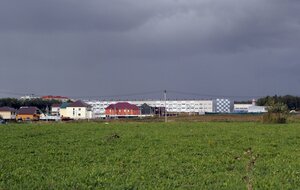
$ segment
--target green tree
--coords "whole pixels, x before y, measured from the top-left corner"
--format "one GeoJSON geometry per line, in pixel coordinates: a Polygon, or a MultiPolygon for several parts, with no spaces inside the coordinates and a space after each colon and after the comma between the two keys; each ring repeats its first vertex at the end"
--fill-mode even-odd
{"type": "Polygon", "coordinates": [[[281,102],[276,102],[276,100],[272,99],[274,100],[270,100],[267,104],[267,107],[268,111],[263,117],[263,122],[266,123],[287,123],[287,121],[289,114],[289,110],[286,104],[285,104],[281,102]]]}

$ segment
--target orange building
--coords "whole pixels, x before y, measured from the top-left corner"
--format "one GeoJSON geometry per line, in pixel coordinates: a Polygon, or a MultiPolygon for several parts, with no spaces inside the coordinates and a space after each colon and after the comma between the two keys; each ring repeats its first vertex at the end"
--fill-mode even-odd
{"type": "Polygon", "coordinates": [[[141,114],[140,111],[140,109],[135,105],[125,102],[119,102],[121,103],[112,104],[108,106],[105,110],[105,114],[108,116],[136,116],[141,114]]]}
{"type": "Polygon", "coordinates": [[[36,107],[22,107],[17,111],[16,120],[29,121],[34,121],[39,120],[41,114],[42,114],[41,110],[40,110],[36,107]]]}

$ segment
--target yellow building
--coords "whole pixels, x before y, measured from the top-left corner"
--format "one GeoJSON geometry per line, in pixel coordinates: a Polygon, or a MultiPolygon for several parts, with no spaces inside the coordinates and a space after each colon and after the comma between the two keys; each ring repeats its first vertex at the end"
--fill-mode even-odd
{"type": "Polygon", "coordinates": [[[70,103],[65,102],[63,103],[62,103],[59,110],[59,114],[61,118],[67,118],[68,116],[67,112],[67,108],[69,104],[70,103]]]}
{"type": "Polygon", "coordinates": [[[31,121],[29,120],[34,121],[39,120],[41,114],[42,114],[41,110],[40,110],[36,107],[21,107],[17,112],[16,119],[18,120],[27,121],[31,121]]]}

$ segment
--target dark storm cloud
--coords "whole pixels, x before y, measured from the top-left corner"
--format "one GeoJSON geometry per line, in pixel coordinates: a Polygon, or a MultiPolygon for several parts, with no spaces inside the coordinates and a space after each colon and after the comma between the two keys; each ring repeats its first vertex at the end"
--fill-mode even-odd
{"type": "Polygon", "coordinates": [[[284,1],[276,0],[228,0],[224,1],[216,0],[157,0],[149,1],[127,0],[79,0],[1,0],[0,5],[0,78],[3,89],[21,92],[33,92],[41,94],[57,94],[79,96],[87,96],[148,91],[167,88],[182,91],[198,92],[205,94],[234,95],[246,96],[250,95],[281,94],[300,94],[299,90],[295,87],[300,80],[297,74],[299,70],[300,30],[300,2],[293,0],[284,1]]]}

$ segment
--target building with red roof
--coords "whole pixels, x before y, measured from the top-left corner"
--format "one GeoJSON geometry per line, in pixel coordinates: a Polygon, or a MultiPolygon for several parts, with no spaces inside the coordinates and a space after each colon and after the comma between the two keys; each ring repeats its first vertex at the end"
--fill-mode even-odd
{"type": "Polygon", "coordinates": [[[109,105],[105,110],[105,114],[108,116],[116,116],[120,117],[123,116],[127,117],[130,116],[139,116],[141,114],[140,111],[139,107],[135,105],[131,104],[127,102],[120,102],[118,103],[109,105]]]}
{"type": "Polygon", "coordinates": [[[63,96],[58,96],[49,95],[45,96],[42,96],[41,99],[46,100],[59,100],[60,101],[65,102],[69,100],[70,100],[70,98],[63,96]]]}

